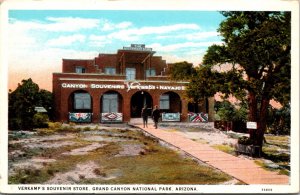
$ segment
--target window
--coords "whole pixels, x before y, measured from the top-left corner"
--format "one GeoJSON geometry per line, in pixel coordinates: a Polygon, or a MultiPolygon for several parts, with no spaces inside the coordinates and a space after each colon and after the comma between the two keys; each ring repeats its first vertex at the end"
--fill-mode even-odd
{"type": "Polygon", "coordinates": [[[76,67],[75,68],[75,72],[78,73],[85,73],[85,68],[80,66],[76,67]]]}
{"type": "Polygon", "coordinates": [[[115,75],[116,73],[116,69],[112,67],[109,67],[105,68],[105,74],[111,75],[115,75]]]}
{"type": "Polygon", "coordinates": [[[156,74],[156,73],[155,69],[147,69],[146,72],[146,77],[153,76],[157,75],[156,74]]]}
{"type": "Polygon", "coordinates": [[[91,96],[87,93],[75,93],[74,96],[74,108],[77,109],[91,109],[91,96]]]}
{"type": "Polygon", "coordinates": [[[163,94],[165,95],[161,95],[160,98],[160,109],[170,109],[170,102],[169,95],[167,94],[163,94]]]}
{"type": "Polygon", "coordinates": [[[135,80],[136,78],[136,69],[134,68],[126,68],[126,79],[129,80],[135,80]]]}
{"type": "Polygon", "coordinates": [[[104,94],[102,100],[102,113],[109,113],[113,112],[117,113],[118,111],[118,94],[104,94]]]}

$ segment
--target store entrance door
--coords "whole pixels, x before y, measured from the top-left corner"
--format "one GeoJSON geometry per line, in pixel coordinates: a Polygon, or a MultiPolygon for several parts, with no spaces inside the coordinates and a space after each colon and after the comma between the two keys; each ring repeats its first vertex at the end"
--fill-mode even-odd
{"type": "Polygon", "coordinates": [[[143,91],[137,91],[131,98],[131,102],[130,106],[131,110],[131,116],[132,118],[136,118],[141,117],[141,113],[142,109],[144,106],[145,105],[147,106],[149,114],[150,116],[153,106],[152,99],[151,95],[147,92],[143,91]]]}

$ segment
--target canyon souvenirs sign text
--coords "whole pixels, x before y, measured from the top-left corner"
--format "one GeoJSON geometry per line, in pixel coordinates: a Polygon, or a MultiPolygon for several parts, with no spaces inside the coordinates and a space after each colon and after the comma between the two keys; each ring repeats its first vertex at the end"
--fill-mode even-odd
{"type": "Polygon", "coordinates": [[[151,85],[153,84],[142,85],[141,83],[134,81],[136,82],[124,82],[124,84],[93,84],[95,83],[87,84],[81,84],[67,83],[63,83],[61,84],[62,88],[74,88],[85,89],[89,88],[94,89],[126,89],[128,93],[131,89],[144,90],[152,90],[156,89],[163,90],[185,90],[185,86],[179,86],[159,85],[151,85]]]}

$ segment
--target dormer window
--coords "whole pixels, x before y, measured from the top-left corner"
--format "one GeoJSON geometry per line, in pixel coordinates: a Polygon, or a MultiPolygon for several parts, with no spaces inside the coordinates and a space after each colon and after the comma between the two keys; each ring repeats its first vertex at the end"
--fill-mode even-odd
{"type": "Polygon", "coordinates": [[[84,67],[78,66],[76,67],[75,68],[75,72],[78,73],[85,73],[86,71],[86,69],[84,67]]]}

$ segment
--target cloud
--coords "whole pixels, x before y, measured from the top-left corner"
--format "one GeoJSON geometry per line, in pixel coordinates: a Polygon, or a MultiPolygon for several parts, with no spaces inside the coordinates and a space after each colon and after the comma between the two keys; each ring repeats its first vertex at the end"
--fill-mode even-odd
{"type": "Polygon", "coordinates": [[[158,39],[166,39],[170,38],[175,39],[185,39],[191,41],[197,40],[201,40],[213,37],[217,37],[219,34],[218,32],[214,31],[209,31],[207,32],[201,32],[191,33],[176,35],[162,35],[155,37],[158,39]]]}
{"type": "Polygon", "coordinates": [[[131,22],[122,22],[118,24],[116,24],[116,28],[122,29],[130,27],[132,24],[131,22]]]}
{"type": "Polygon", "coordinates": [[[107,44],[112,43],[112,42],[107,36],[103,35],[90,35],[89,38],[89,44],[90,46],[103,47],[107,44]]]}
{"type": "Polygon", "coordinates": [[[40,28],[44,30],[51,31],[69,31],[67,32],[77,31],[83,29],[90,29],[95,28],[99,26],[100,20],[98,19],[85,18],[73,17],[64,17],[60,18],[48,17],[45,19],[53,23],[44,23],[40,24],[40,28]]]}
{"type": "Polygon", "coordinates": [[[73,32],[78,31],[84,29],[98,29],[98,28],[103,31],[106,31],[118,29],[125,29],[131,26],[133,24],[130,22],[126,21],[119,23],[115,23],[108,21],[110,20],[102,19],[89,18],[71,17],[48,17],[43,21],[38,20],[30,21],[25,21],[19,20],[12,18],[10,18],[10,25],[25,30],[40,30],[54,32],[73,32]]]}
{"type": "Polygon", "coordinates": [[[115,23],[117,24],[108,21],[107,19],[103,24],[102,28],[101,30],[105,31],[109,31],[119,29],[125,29],[131,26],[132,24],[131,22],[127,22],[115,23]]]}
{"type": "Polygon", "coordinates": [[[71,17],[56,17],[58,18],[51,17],[47,17],[45,21],[25,21],[13,19],[10,19],[10,24],[13,28],[17,28],[25,30],[39,30],[55,32],[70,32],[77,31],[83,29],[89,29],[98,27],[101,21],[98,19],[87,18],[71,17]]]}
{"type": "Polygon", "coordinates": [[[164,52],[169,52],[178,51],[180,49],[187,48],[192,49],[196,48],[207,47],[212,45],[215,44],[219,45],[223,43],[222,42],[216,41],[210,41],[208,42],[187,42],[175,44],[166,45],[164,46],[159,43],[156,43],[148,45],[149,47],[156,48],[157,51],[164,52]]]}
{"type": "Polygon", "coordinates": [[[78,34],[77,35],[63,36],[59,36],[59,37],[54,39],[50,39],[46,44],[49,46],[67,46],[71,45],[76,42],[81,42],[81,43],[85,41],[86,37],[84,35],[78,34]]]}
{"type": "Polygon", "coordinates": [[[147,35],[158,34],[165,34],[177,31],[190,30],[198,30],[201,28],[196,24],[173,24],[175,25],[159,26],[151,26],[139,28],[135,28],[123,30],[121,30],[117,32],[111,33],[108,37],[116,39],[124,40],[128,41],[129,40],[138,40],[138,38],[137,36],[147,35]]]}

